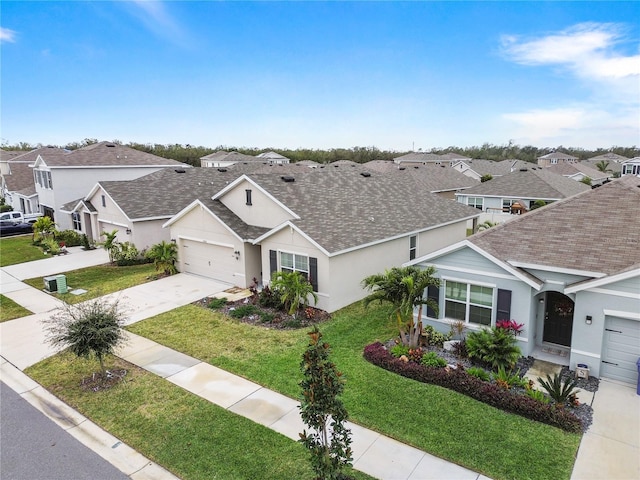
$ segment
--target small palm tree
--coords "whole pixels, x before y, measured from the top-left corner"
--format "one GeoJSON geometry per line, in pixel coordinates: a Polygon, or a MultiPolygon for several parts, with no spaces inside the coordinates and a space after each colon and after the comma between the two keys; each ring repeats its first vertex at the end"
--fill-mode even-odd
{"type": "Polygon", "coordinates": [[[146,256],[153,261],[156,271],[161,271],[166,275],[172,275],[178,272],[175,265],[177,261],[178,249],[176,243],[163,241],[152,246],[147,252],[146,256]]]}
{"type": "Polygon", "coordinates": [[[303,276],[298,272],[287,272],[277,271],[272,273],[271,287],[277,294],[290,315],[297,317],[299,309],[308,307],[309,303],[309,297],[313,298],[315,305],[318,300],[318,296],[313,290],[312,284],[303,276]]]}
{"type": "Polygon", "coordinates": [[[100,236],[105,236],[105,241],[103,244],[103,248],[108,252],[110,263],[113,263],[114,248],[117,247],[117,241],[116,239],[118,231],[119,230],[115,229],[110,232],[103,231],[100,236]]]}
{"type": "Polygon", "coordinates": [[[610,163],[604,160],[601,160],[595,164],[596,168],[601,172],[606,173],[611,172],[613,171],[608,168],[610,163]]]}
{"type": "Polygon", "coordinates": [[[33,225],[33,241],[35,242],[45,240],[52,237],[55,231],[55,223],[50,217],[44,216],[38,218],[33,225]]]}
{"type": "Polygon", "coordinates": [[[422,311],[425,304],[434,310],[438,312],[438,304],[432,300],[424,297],[425,290],[430,286],[439,286],[439,279],[434,277],[435,271],[434,267],[421,268],[411,266],[407,267],[395,267],[382,274],[377,274],[367,277],[361,282],[364,287],[372,292],[369,296],[365,297],[363,302],[366,307],[373,302],[386,303],[391,303],[392,307],[389,317],[397,319],[400,338],[403,344],[413,348],[417,347],[422,329],[422,311]],[[413,313],[415,307],[418,308],[417,317],[414,322],[413,313]]]}

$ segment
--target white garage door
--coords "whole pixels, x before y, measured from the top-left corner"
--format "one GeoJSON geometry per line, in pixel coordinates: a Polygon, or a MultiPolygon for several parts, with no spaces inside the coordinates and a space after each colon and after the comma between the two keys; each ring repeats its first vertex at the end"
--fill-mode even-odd
{"type": "Polygon", "coordinates": [[[638,372],[636,363],[640,355],[640,321],[631,320],[610,316],[606,316],[605,326],[604,345],[603,351],[601,371],[601,376],[617,380],[636,384],[638,377],[638,372]]]}
{"type": "Polygon", "coordinates": [[[235,258],[232,247],[228,247],[189,240],[181,240],[181,254],[184,273],[191,273],[233,284],[235,283],[234,276],[234,272],[240,268],[240,261],[235,258]]]}

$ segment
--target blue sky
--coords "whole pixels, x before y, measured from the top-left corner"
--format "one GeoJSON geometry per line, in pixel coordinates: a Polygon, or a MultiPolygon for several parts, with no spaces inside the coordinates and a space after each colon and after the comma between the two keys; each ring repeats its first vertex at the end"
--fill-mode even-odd
{"type": "Polygon", "coordinates": [[[197,2],[101,1],[44,2],[0,1],[1,143],[63,144],[88,138],[128,142],[286,148],[321,148],[367,146],[400,151],[510,142],[541,147],[572,146],[586,148],[640,145],[640,2],[197,2]]]}

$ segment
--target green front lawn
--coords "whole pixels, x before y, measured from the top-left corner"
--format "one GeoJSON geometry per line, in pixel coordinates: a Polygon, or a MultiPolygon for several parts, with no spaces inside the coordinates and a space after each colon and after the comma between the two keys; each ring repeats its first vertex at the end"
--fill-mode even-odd
{"type": "MultiPolygon", "coordinates": [[[[67,285],[72,289],[84,289],[88,292],[82,295],[64,294],[54,294],[58,297],[68,303],[73,304],[135,286],[156,279],[156,271],[153,264],[148,264],[120,267],[107,264],[66,272],[67,285]]],[[[23,281],[36,288],[41,289],[44,284],[41,276],[23,281]]]]}
{"type": "MultiPolygon", "coordinates": [[[[566,433],[562,430],[507,413],[446,389],[409,380],[369,364],[361,357],[364,346],[377,340],[385,341],[396,333],[383,308],[363,309],[358,303],[336,313],[332,320],[320,326],[324,338],[333,348],[332,358],[347,379],[343,400],[353,421],[495,479],[569,479],[580,440],[580,435],[566,433]]],[[[300,360],[307,343],[306,330],[291,331],[271,330],[241,323],[194,305],[189,305],[127,327],[133,332],[247,378],[293,398],[299,397],[300,360]]]]}
{"type": "MultiPolygon", "coordinates": [[[[234,479],[309,479],[313,477],[307,453],[301,444],[250,420],[232,413],[182,389],[159,377],[120,360],[114,366],[112,357],[107,367],[129,369],[124,381],[108,390],[96,392],[82,390],[79,385],[83,377],[88,376],[97,368],[97,363],[78,359],[64,352],[27,369],[26,373],[74,408],[130,446],[185,480],[234,479]]],[[[358,480],[373,480],[369,476],[355,471],[350,473],[358,480]]]]}
{"type": "Polygon", "coordinates": [[[0,267],[27,262],[34,260],[39,260],[47,257],[39,247],[32,245],[32,235],[23,235],[19,236],[0,238],[0,267]]]}
{"type": "Polygon", "coordinates": [[[4,295],[0,295],[0,323],[6,321],[30,315],[34,313],[16,303],[12,300],[4,295]]]}

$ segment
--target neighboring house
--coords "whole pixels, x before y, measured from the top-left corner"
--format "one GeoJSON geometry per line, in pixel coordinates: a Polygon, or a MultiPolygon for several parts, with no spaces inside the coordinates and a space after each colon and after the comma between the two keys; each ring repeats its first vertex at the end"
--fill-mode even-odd
{"type": "Polygon", "coordinates": [[[55,156],[68,154],[70,151],[54,147],[42,147],[26,152],[3,152],[0,162],[0,170],[2,177],[2,195],[5,199],[5,203],[12,206],[15,211],[19,211],[26,214],[40,212],[40,207],[36,190],[32,165],[40,155],[47,156],[49,159],[55,156]]]}
{"type": "Polygon", "coordinates": [[[558,174],[576,181],[582,181],[586,178],[590,178],[592,186],[600,186],[614,176],[611,172],[608,173],[602,172],[582,162],[579,163],[564,163],[547,167],[547,171],[558,174]]]}
{"type": "Polygon", "coordinates": [[[495,324],[498,320],[511,319],[524,324],[523,333],[516,338],[524,356],[531,355],[575,368],[579,364],[587,364],[592,376],[610,378],[635,384],[638,377],[636,362],[640,356],[640,247],[639,243],[640,215],[631,214],[620,205],[637,206],[640,202],[640,178],[628,176],[545,207],[415,260],[409,264],[434,267],[441,281],[440,288],[432,288],[426,293],[439,304],[439,312],[424,311],[423,322],[446,332],[453,321],[462,320],[471,332],[495,324]]]}
{"type": "Polygon", "coordinates": [[[258,155],[256,157],[266,161],[270,164],[287,164],[291,161],[286,157],[275,152],[271,151],[269,152],[265,152],[258,155]]]}
{"type": "Polygon", "coordinates": [[[491,177],[498,177],[512,172],[521,168],[532,167],[531,163],[515,159],[505,160],[498,162],[490,160],[476,159],[456,161],[452,166],[453,169],[475,180],[480,181],[484,175],[491,175],[491,177]]]}
{"type": "Polygon", "coordinates": [[[602,161],[613,163],[621,163],[629,159],[625,157],[612,152],[610,152],[590,158],[585,161],[596,163],[602,161]]]}
{"type": "Polygon", "coordinates": [[[599,157],[595,157],[595,158],[584,160],[579,163],[579,165],[587,166],[591,168],[599,171],[599,165],[606,165],[606,172],[601,172],[604,174],[610,174],[611,177],[619,177],[621,173],[622,168],[622,164],[616,161],[603,159],[599,160],[595,159],[599,157]]]}
{"type": "Polygon", "coordinates": [[[299,271],[309,279],[319,297],[318,307],[332,312],[366,296],[360,283],[363,278],[465,238],[467,221],[480,215],[471,208],[421,191],[412,180],[400,184],[397,178],[372,172],[361,167],[340,166],[314,169],[301,168],[295,175],[243,174],[219,190],[213,184],[209,195],[199,197],[165,224],[179,249],[179,270],[212,278],[242,287],[249,287],[255,279],[261,284],[268,284],[273,270],[299,271]]]}
{"type": "Polygon", "coordinates": [[[512,220],[515,215],[530,210],[538,199],[548,203],[560,200],[590,189],[591,187],[548,171],[544,168],[535,166],[530,168],[523,168],[516,171],[480,184],[456,194],[456,198],[458,202],[477,208],[486,214],[480,218],[480,222],[488,221],[499,222],[512,220]]]}
{"type": "Polygon", "coordinates": [[[469,158],[455,153],[437,154],[425,152],[413,152],[394,158],[394,162],[398,164],[403,163],[412,163],[427,164],[431,163],[440,164],[444,164],[450,166],[460,160],[469,160],[469,158]]]}
{"type": "Polygon", "coordinates": [[[266,160],[260,159],[254,156],[242,154],[238,152],[218,151],[200,158],[201,163],[201,167],[207,167],[222,168],[231,166],[238,163],[251,162],[268,163],[266,160]]]}
{"type": "Polygon", "coordinates": [[[181,169],[192,168],[188,165],[110,142],[102,142],[60,154],[40,152],[32,165],[36,192],[38,196],[41,212],[53,219],[60,230],[71,229],[75,224],[67,211],[62,211],[63,206],[68,209],[68,202],[79,201],[98,181],[135,179],[164,168],[177,168],[181,169]]]}
{"type": "Polygon", "coordinates": [[[554,165],[566,163],[576,163],[580,160],[578,158],[561,152],[553,152],[537,158],[537,162],[538,166],[543,167],[548,167],[554,165]]]}
{"type": "Polygon", "coordinates": [[[372,171],[391,176],[399,181],[405,181],[404,179],[409,178],[423,191],[433,193],[446,198],[455,199],[455,193],[459,192],[477,185],[478,181],[466,176],[451,168],[443,164],[429,164],[423,165],[413,164],[397,164],[390,161],[377,160],[363,163],[362,166],[372,171]]]}
{"type": "Polygon", "coordinates": [[[636,157],[626,161],[622,163],[622,167],[621,174],[622,176],[631,175],[640,176],[640,157],[636,157]]]}

